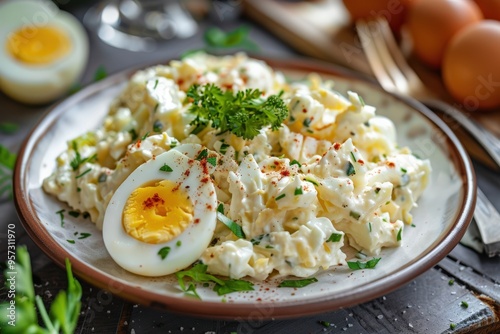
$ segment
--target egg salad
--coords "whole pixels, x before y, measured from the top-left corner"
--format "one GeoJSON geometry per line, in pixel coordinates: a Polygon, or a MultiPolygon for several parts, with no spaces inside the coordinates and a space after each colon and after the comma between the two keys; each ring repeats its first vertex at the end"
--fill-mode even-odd
{"type": "Polygon", "coordinates": [[[56,171],[43,181],[43,189],[76,210],[88,213],[91,219],[102,231],[105,246],[112,258],[123,268],[139,275],[160,276],[177,272],[198,261],[205,265],[208,273],[238,279],[246,276],[262,281],[271,275],[307,277],[332,267],[346,266],[346,246],[369,256],[377,256],[383,247],[401,246],[404,226],[412,223],[411,211],[427,185],[431,169],[429,161],[414,156],[408,148],[397,146],[395,125],[389,119],[375,114],[375,108],[366,104],[358,94],[349,91],[345,97],[334,90],[334,83],[313,74],[303,81],[289,82],[265,63],[242,54],[220,57],[198,53],[165,65],[158,65],[136,72],[120,95],[115,98],[101,126],[68,142],[67,150],[58,155],[56,171]]]}

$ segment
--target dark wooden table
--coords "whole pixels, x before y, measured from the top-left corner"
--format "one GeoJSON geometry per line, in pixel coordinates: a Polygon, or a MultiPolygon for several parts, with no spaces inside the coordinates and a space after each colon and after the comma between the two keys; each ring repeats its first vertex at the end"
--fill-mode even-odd
{"type": "MultiPolygon", "coordinates": [[[[232,321],[194,318],[184,315],[158,311],[129,303],[109,293],[82,282],[83,287],[82,310],[76,333],[306,333],[432,333],[455,332],[500,333],[500,257],[488,258],[460,244],[436,266],[405,286],[387,295],[361,305],[336,311],[303,318],[295,318],[287,320],[239,319],[232,321]],[[462,301],[469,303],[467,309],[461,306],[462,301]],[[330,327],[323,326],[321,322],[331,323],[330,327]],[[456,324],[454,330],[449,329],[451,323],[456,324]],[[449,280],[455,280],[451,286],[449,280]]],[[[296,54],[289,47],[266,31],[243,18],[228,19],[239,10],[236,6],[226,15],[210,15],[201,20],[199,32],[190,39],[168,41],[151,53],[131,52],[114,48],[101,42],[93,31],[89,31],[91,51],[88,66],[81,81],[84,85],[90,83],[97,68],[102,65],[109,74],[142,63],[160,62],[177,57],[186,50],[203,47],[203,32],[209,25],[217,25],[228,30],[242,23],[252,26],[251,36],[261,47],[262,53],[267,56],[288,56],[296,54]]],[[[0,204],[0,261],[5,261],[7,254],[7,224],[15,224],[16,239],[17,245],[27,245],[32,259],[36,292],[47,302],[52,300],[59,289],[66,289],[66,276],[64,270],[51,262],[28,237],[18,219],[13,201],[4,199],[0,204]]],[[[24,138],[49,107],[29,107],[15,102],[0,93],[0,122],[14,122],[21,128],[12,135],[0,134],[1,144],[14,151],[18,150],[24,138]]],[[[478,183],[500,211],[500,178],[497,172],[475,162],[478,183]]],[[[81,19],[88,8],[88,3],[77,2],[71,6],[64,8],[81,19]]],[[[0,291],[0,300],[7,300],[6,291],[3,287],[0,291]]]]}

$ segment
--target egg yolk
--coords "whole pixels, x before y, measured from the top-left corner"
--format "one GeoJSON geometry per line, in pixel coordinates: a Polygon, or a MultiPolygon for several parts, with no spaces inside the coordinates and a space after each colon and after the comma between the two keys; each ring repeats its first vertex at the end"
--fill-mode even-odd
{"type": "Polygon", "coordinates": [[[45,26],[41,27],[30,27],[30,29],[22,28],[10,34],[6,46],[9,53],[16,59],[30,65],[39,65],[51,63],[61,58],[69,53],[71,49],[71,40],[67,33],[56,27],[50,26],[45,26]]]}
{"type": "Polygon", "coordinates": [[[157,183],[140,187],[133,191],[126,202],[123,214],[123,224],[126,231],[130,236],[140,241],[152,244],[167,242],[179,235],[184,231],[193,218],[193,205],[187,193],[181,189],[177,184],[168,180],[164,180],[157,183]]]}

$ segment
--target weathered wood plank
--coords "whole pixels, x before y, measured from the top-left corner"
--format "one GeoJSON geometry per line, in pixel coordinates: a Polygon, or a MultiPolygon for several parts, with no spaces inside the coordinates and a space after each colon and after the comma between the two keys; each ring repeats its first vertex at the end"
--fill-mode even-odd
{"type": "Polygon", "coordinates": [[[476,272],[470,267],[465,266],[459,262],[453,260],[449,258],[445,258],[437,265],[450,275],[454,276],[459,281],[465,284],[478,293],[488,295],[500,305],[500,285],[482,274],[476,272]]]}
{"type": "Polygon", "coordinates": [[[283,320],[245,319],[237,319],[237,321],[221,321],[197,318],[158,311],[139,306],[133,307],[126,328],[119,333],[163,333],[167,332],[178,333],[204,333],[208,332],[225,333],[231,332],[246,333],[336,333],[340,331],[350,333],[447,333],[452,323],[456,325],[455,332],[473,330],[496,321],[493,311],[481,300],[459,283],[448,284],[453,277],[447,276],[436,269],[432,269],[399,290],[364,304],[349,308],[308,317],[283,320]],[[462,301],[467,302],[467,307],[462,306],[462,301]]]}

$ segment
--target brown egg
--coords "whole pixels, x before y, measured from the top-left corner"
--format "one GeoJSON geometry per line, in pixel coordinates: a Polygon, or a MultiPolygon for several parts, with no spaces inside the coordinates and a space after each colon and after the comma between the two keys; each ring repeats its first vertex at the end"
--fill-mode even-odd
{"type": "Polygon", "coordinates": [[[343,0],[344,5],[349,12],[352,20],[373,18],[378,16],[382,16],[386,18],[393,32],[398,33],[402,25],[405,21],[409,5],[418,0],[343,0]]]}
{"type": "Polygon", "coordinates": [[[485,19],[486,18],[487,19],[500,20],[500,0],[474,0],[482,12],[485,19]]]}
{"type": "Polygon", "coordinates": [[[446,46],[453,36],[461,29],[468,25],[480,21],[483,17],[481,12],[477,5],[473,2],[468,0],[418,0],[411,8],[408,14],[408,20],[407,24],[410,35],[412,39],[414,53],[424,62],[431,67],[436,69],[440,67],[446,46]]]}
{"type": "Polygon", "coordinates": [[[446,50],[443,62],[442,74],[445,85],[452,96],[469,110],[486,109],[500,107],[500,22],[491,20],[486,20],[469,26],[460,31],[452,40],[446,50]]]}

